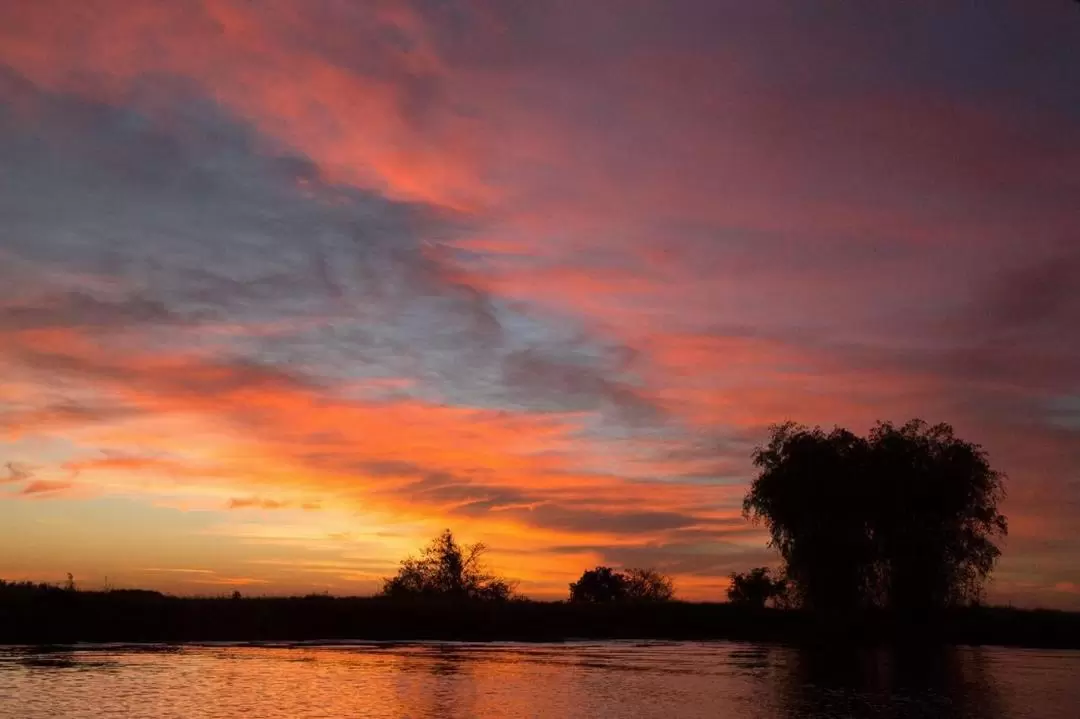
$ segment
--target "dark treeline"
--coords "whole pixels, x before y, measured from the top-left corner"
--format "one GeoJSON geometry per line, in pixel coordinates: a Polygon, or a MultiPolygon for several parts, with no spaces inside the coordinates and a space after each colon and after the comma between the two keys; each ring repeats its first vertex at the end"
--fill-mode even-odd
{"type": "Polygon", "coordinates": [[[406,558],[373,598],[338,598],[322,595],[286,598],[180,598],[142,590],[79,592],[70,577],[65,586],[0,582],[0,643],[351,640],[546,640],[627,638],[780,640],[806,642],[934,642],[1080,648],[1080,614],[982,606],[983,587],[996,562],[1008,525],[996,506],[1004,494],[1004,476],[992,469],[982,448],[954,437],[951,427],[912,421],[900,427],[881,422],[864,438],[840,428],[827,432],[787,423],[773,428],[769,442],[753,452],[758,473],[742,505],[747,519],[764,524],[782,563],[778,570],[761,567],[732,575],[728,604],[677,602],[673,580],[654,568],[593,567],[570,585],[566,602],[535,602],[517,596],[514,583],[483,566],[484,544],[460,545],[448,529],[414,557],[406,558]]]}
{"type": "Polygon", "coordinates": [[[142,642],[380,640],[477,640],[560,641],[574,639],[718,639],[815,643],[843,643],[922,642],[1080,648],[1080,613],[991,607],[951,608],[915,626],[887,612],[863,612],[843,624],[823,624],[813,613],[797,610],[760,609],[731,603],[649,602],[568,602],[440,600],[425,598],[360,597],[342,598],[328,596],[207,598],[175,597],[143,590],[75,591],[44,585],[8,584],[0,586],[0,644],[69,644],[77,642],[142,642]]]}

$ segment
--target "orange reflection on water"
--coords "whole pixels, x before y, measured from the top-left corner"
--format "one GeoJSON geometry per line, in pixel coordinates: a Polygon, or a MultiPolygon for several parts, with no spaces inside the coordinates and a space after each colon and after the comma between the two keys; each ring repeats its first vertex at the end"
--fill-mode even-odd
{"type": "Polygon", "coordinates": [[[1008,649],[948,648],[913,654],[880,650],[802,650],[791,647],[725,643],[608,642],[553,644],[363,644],[324,646],[164,647],[89,647],[60,651],[13,649],[0,651],[0,717],[129,717],[304,718],[313,717],[746,717],[981,717],[1039,716],[1054,719],[1067,717],[1080,699],[1080,690],[1071,678],[1080,667],[1080,652],[1040,652],[1008,649]]]}

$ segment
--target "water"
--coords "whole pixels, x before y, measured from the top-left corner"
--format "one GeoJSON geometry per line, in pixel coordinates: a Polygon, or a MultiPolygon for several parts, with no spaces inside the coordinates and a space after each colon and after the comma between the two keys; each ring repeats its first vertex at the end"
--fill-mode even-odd
{"type": "Polygon", "coordinates": [[[1005,718],[1074,719],[1080,710],[1080,653],[986,648],[959,648],[913,654],[879,651],[808,651],[788,647],[727,643],[607,643],[551,644],[369,644],[246,646],[91,646],[53,650],[0,648],[0,717],[26,719],[63,717],[298,719],[321,717],[696,717],[886,717],[1005,718]]]}

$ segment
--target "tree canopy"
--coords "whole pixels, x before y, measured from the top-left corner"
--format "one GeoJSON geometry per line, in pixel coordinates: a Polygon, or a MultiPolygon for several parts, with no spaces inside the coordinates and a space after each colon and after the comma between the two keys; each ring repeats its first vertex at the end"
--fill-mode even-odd
{"type": "Polygon", "coordinates": [[[508,600],[513,594],[513,582],[490,574],[481,563],[481,558],[487,550],[484,544],[459,545],[450,530],[446,530],[425,547],[418,558],[409,557],[401,562],[396,576],[385,579],[381,592],[384,596],[497,600],[508,600]]]}
{"type": "Polygon", "coordinates": [[[731,603],[745,606],[764,607],[769,600],[779,601],[785,597],[787,581],[782,577],[774,577],[770,569],[763,567],[757,567],[746,573],[734,573],[730,574],[731,584],[728,590],[728,598],[731,603]]]}
{"type": "Polygon", "coordinates": [[[863,438],[839,427],[829,432],[789,423],[773,427],[768,444],[755,450],[753,460],[760,471],[743,502],[744,515],[768,527],[772,546],[780,552],[797,602],[808,609],[839,612],[873,606],[902,610],[922,610],[975,602],[1001,551],[994,540],[1007,534],[1006,518],[996,509],[1004,494],[1004,475],[991,468],[986,454],[979,446],[957,438],[951,426],[913,420],[901,426],[881,421],[863,438]]]}
{"type": "Polygon", "coordinates": [[[670,601],[674,595],[674,586],[671,578],[653,569],[643,568],[631,568],[624,571],[619,571],[606,566],[600,566],[584,572],[578,581],[570,584],[570,602],[657,601],[670,601]]]}

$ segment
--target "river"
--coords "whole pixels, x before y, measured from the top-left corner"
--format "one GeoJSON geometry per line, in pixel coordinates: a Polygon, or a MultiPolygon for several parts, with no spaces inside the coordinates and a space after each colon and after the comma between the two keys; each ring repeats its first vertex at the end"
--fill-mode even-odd
{"type": "Polygon", "coordinates": [[[194,646],[91,645],[50,649],[0,648],[0,718],[70,718],[293,719],[351,717],[608,717],[884,718],[1075,719],[1080,711],[1080,652],[965,647],[915,652],[876,650],[809,650],[790,647],[720,642],[572,643],[559,644],[355,643],[326,645],[194,646]]]}

